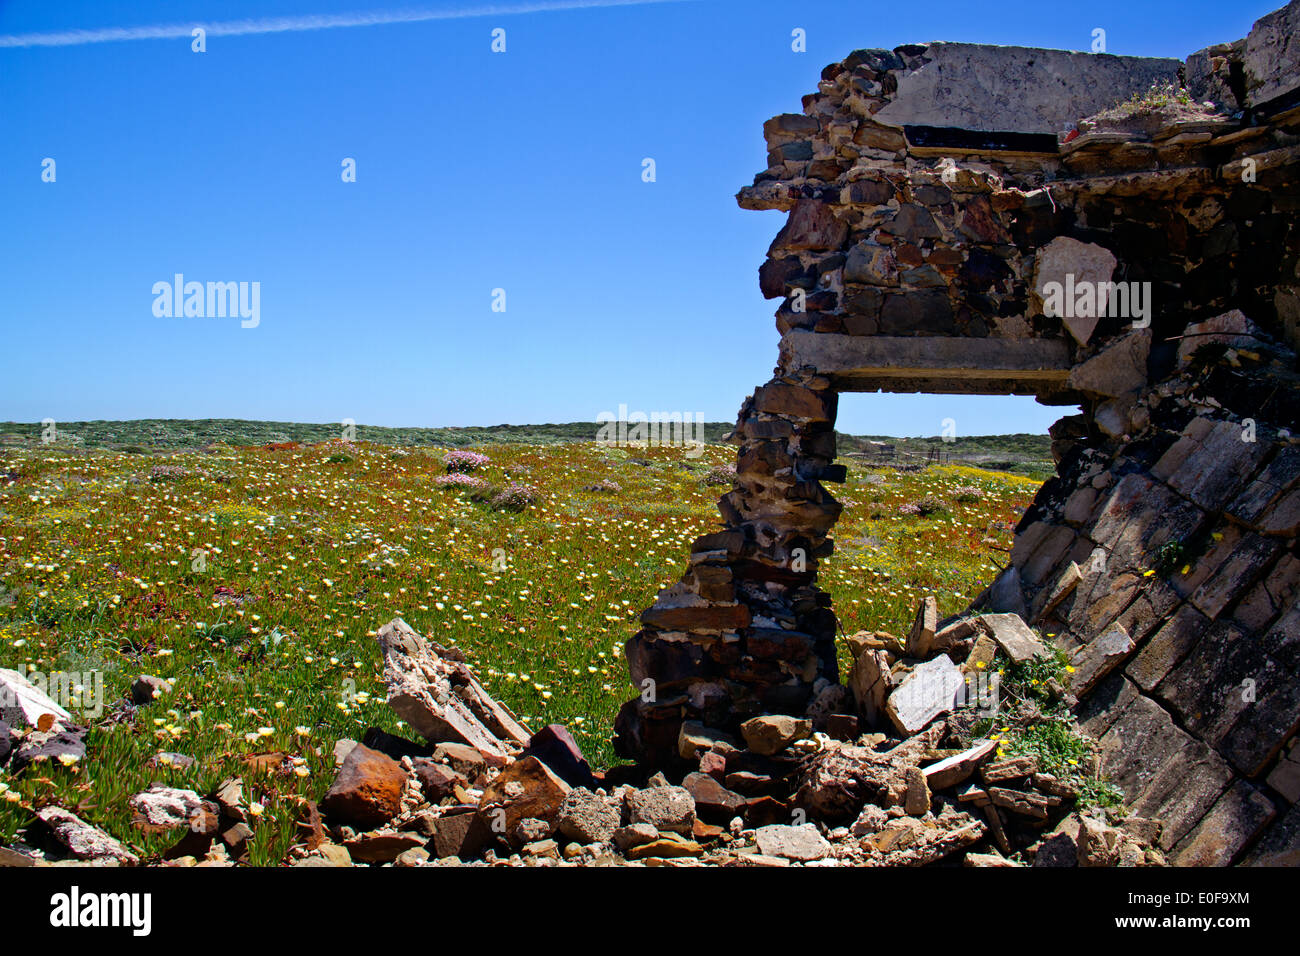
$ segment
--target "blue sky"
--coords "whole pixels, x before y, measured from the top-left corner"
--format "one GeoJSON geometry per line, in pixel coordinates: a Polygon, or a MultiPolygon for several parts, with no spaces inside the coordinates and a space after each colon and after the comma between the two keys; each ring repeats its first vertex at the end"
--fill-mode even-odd
{"type": "MultiPolygon", "coordinates": [[[[1178,57],[1215,42],[1237,39],[1281,0],[1233,4],[1199,2],[886,4],[702,0],[528,12],[495,12],[375,26],[208,36],[206,53],[194,53],[189,36],[14,47],[6,36],[406,10],[477,13],[493,8],[472,2],[328,0],[0,1],[0,324],[0,421],[215,417],[424,426],[593,420],[603,410],[690,411],[732,421],[743,397],[768,378],[776,359],[775,303],[760,298],[756,271],[785,214],[740,211],[732,197],[766,165],[761,123],[815,89],[821,67],[855,49],[937,39],[1088,49],[1093,27],[1103,27],[1111,53],[1178,57]],[[152,287],[177,273],[189,280],[260,282],[260,323],[246,329],[237,318],[156,317],[152,287]],[[805,29],[808,52],[791,52],[790,32],[805,29]],[[491,30],[506,30],[506,53],[491,52],[491,30]],[[356,183],[340,178],[345,157],[356,159],[356,183]],[[656,182],[640,178],[645,156],[656,160],[656,182]],[[492,311],[492,290],[505,289],[506,312],[492,311]],[[46,157],[55,159],[56,182],[41,181],[46,157]]],[[[860,395],[842,401],[839,428],[855,433],[933,435],[952,416],[961,435],[1042,430],[1063,412],[1025,399],[860,395]]]]}

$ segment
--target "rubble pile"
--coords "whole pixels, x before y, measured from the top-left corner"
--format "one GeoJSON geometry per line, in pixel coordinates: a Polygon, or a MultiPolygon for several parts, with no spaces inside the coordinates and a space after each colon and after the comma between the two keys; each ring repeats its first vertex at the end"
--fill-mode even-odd
{"type": "MultiPolygon", "coordinates": [[[[319,805],[305,803],[299,819],[300,840],[288,851],[292,865],[752,866],[923,865],[940,862],[973,866],[1142,866],[1163,864],[1157,823],[1132,817],[1112,824],[1101,811],[1078,807],[1076,786],[1041,770],[1035,757],[1001,756],[995,739],[966,740],[962,674],[1045,649],[1017,617],[993,614],[934,623],[932,598],[918,610],[918,625],[906,641],[883,634],[856,634],[852,684],[874,693],[825,718],[822,732],[807,718],[762,713],[744,721],[736,734],[688,721],[679,728],[674,776],[633,765],[594,774],[565,728],[554,724],[532,735],[481,687],[457,650],[424,638],[398,618],[377,632],[385,657],[389,707],[427,729],[418,742],[373,729],[360,741],[340,741],[335,751],[338,773],[319,805]],[[958,674],[957,685],[928,677],[937,664],[958,674]]],[[[161,862],[181,866],[228,866],[245,860],[256,825],[236,777],[209,794],[155,785],[131,799],[137,828],[180,835],[161,862]]],[[[137,855],[67,810],[48,806],[27,839],[50,846],[65,863],[129,866],[142,862],[137,855]]],[[[3,863],[46,863],[9,850],[3,863]]]]}
{"type": "MultiPolygon", "coordinates": [[[[1041,771],[1033,757],[1000,758],[992,739],[950,748],[959,735],[944,719],[962,704],[951,692],[917,733],[858,733],[859,717],[851,706],[825,723],[845,740],[814,729],[813,720],[765,713],[744,721],[735,735],[699,722],[683,722],[674,745],[679,772],[671,776],[634,765],[595,775],[564,728],[554,724],[521,741],[518,721],[483,692],[457,653],[422,638],[397,619],[378,632],[388,662],[389,704],[407,714],[411,698],[432,702],[423,746],[373,730],[362,743],[340,742],[338,775],[290,855],[299,866],[378,865],[645,865],[656,866],[922,865],[944,861],[976,866],[1161,865],[1164,857],[1152,845],[1160,824],[1131,818],[1113,826],[1100,812],[1078,813],[1074,786],[1041,771]],[[515,735],[485,740],[483,725],[458,725],[444,716],[455,705],[441,682],[451,668],[472,700],[515,735]]],[[[1031,653],[1045,649],[1020,621],[1008,615],[983,615],[967,621],[944,622],[935,634],[917,634],[917,646],[956,669],[984,639],[994,643],[990,664],[1004,646],[1031,653]]],[[[906,714],[924,695],[914,682],[928,662],[906,657],[903,641],[859,634],[860,659],[883,653],[892,663],[895,683],[878,715],[906,714]],[[900,654],[874,647],[891,640],[900,654]]]]}
{"type": "MultiPolygon", "coordinates": [[[[532,735],[484,692],[456,650],[440,647],[396,619],[378,632],[386,657],[390,707],[410,717],[413,700],[422,701],[423,745],[372,730],[362,742],[340,742],[338,775],[317,810],[311,807],[302,827],[306,838],[289,853],[297,866],[382,865],[644,865],[655,866],[922,865],[946,860],[974,866],[1069,865],[1160,865],[1164,857],[1151,845],[1160,825],[1131,818],[1114,827],[1100,815],[1076,812],[1077,789],[1039,770],[1033,757],[999,758],[993,740],[945,749],[957,737],[943,719],[961,704],[951,693],[918,733],[860,733],[852,702],[823,722],[845,740],[815,729],[811,719],[764,713],[744,721],[735,735],[699,722],[683,722],[674,743],[674,776],[632,765],[594,774],[565,728],[554,724],[532,735]],[[449,720],[468,711],[491,717],[487,723],[449,720]]],[[[955,668],[985,638],[1001,648],[1025,639],[1043,648],[1018,618],[1019,632],[1001,615],[984,615],[967,622],[945,622],[936,634],[917,635],[929,654],[955,668]]],[[[896,684],[880,713],[909,712],[898,699],[920,700],[913,678],[927,663],[906,657],[897,641],[896,684]]],[[[892,654],[874,647],[882,638],[858,635],[864,654],[892,654]]]]}
{"type": "MultiPolygon", "coordinates": [[[[1034,757],[1002,755],[997,739],[970,739],[966,675],[1046,649],[1015,615],[989,614],[938,622],[928,598],[907,640],[881,633],[853,635],[855,661],[841,707],[818,721],[771,712],[745,719],[735,734],[697,722],[684,722],[677,733],[673,776],[634,765],[593,773],[566,728],[554,724],[532,734],[485,691],[458,651],[425,638],[397,618],[376,633],[384,654],[388,704],[407,726],[424,728],[416,741],[373,728],[359,741],[341,740],[335,748],[336,776],[319,803],[304,801],[289,861],[296,866],[560,865],[704,866],[877,865],[1059,866],[1162,865],[1158,823],[1132,818],[1111,823],[1102,811],[1078,806],[1078,786],[1043,771],[1034,757]]],[[[224,867],[247,862],[262,808],[245,799],[242,779],[232,776],[208,794],[156,784],[129,799],[136,829],[175,838],[158,863],[174,866],[224,867]]],[[[42,808],[17,847],[0,850],[0,865],[131,866],[151,862],[66,808],[42,808]]],[[[27,688],[25,712],[36,718],[21,745],[73,730],[55,719],[38,690],[27,688]]]]}

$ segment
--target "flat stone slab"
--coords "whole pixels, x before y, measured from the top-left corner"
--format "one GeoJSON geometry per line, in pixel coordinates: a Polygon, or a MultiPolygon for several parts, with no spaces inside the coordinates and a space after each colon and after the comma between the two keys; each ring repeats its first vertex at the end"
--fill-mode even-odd
{"type": "Polygon", "coordinates": [[[1045,647],[1034,633],[1017,614],[984,614],[980,619],[982,625],[1004,653],[1015,663],[1022,663],[1036,656],[1044,656],[1047,652],[1045,647]]]}
{"type": "Polygon", "coordinates": [[[1128,658],[1135,648],[1134,642],[1121,625],[1116,623],[1077,651],[1071,662],[1074,670],[1070,677],[1071,690],[1078,696],[1086,695],[1119,664],[1128,658]]]}
{"type": "Polygon", "coordinates": [[[944,127],[993,132],[1062,133],[1066,123],[1085,118],[1149,89],[1155,81],[1177,82],[1181,60],[1073,52],[1037,48],[961,43],[930,43],[921,58],[929,61],[915,70],[897,71],[898,91],[893,100],[872,117],[878,122],[898,126],[910,125],[944,127]]]}
{"type": "Polygon", "coordinates": [[[923,768],[925,779],[931,791],[943,789],[962,783],[972,775],[981,763],[989,757],[997,747],[997,741],[985,739],[963,752],[946,758],[923,768]]]}
{"type": "Polygon", "coordinates": [[[920,731],[933,720],[953,709],[957,693],[965,688],[965,679],[961,670],[944,654],[915,667],[902,681],[889,697],[885,710],[888,717],[898,731],[905,736],[912,736],[920,731]]]}

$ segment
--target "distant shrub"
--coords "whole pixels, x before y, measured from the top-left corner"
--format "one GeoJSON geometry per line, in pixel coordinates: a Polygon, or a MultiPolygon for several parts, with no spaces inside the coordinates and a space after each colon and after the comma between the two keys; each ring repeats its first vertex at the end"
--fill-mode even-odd
{"type": "Polygon", "coordinates": [[[899,507],[899,514],[926,517],[947,512],[947,507],[941,499],[933,495],[927,495],[914,502],[905,504],[899,507]]]}
{"type": "Polygon", "coordinates": [[[442,488],[457,488],[475,491],[490,488],[489,484],[483,479],[462,473],[453,473],[451,474],[438,476],[433,479],[435,486],[442,488]]]}
{"type": "Polygon", "coordinates": [[[333,453],[326,460],[327,463],[335,464],[344,463],[350,463],[353,459],[349,456],[342,453],[333,453]]]}
{"type": "Polygon", "coordinates": [[[592,484],[585,487],[581,490],[592,493],[615,494],[622,492],[621,485],[615,481],[608,479],[602,479],[592,484]]]}
{"type": "Polygon", "coordinates": [[[490,499],[491,510],[502,511],[521,512],[537,502],[539,495],[536,489],[528,485],[512,482],[490,499]]]}
{"type": "Polygon", "coordinates": [[[490,459],[486,456],[476,452],[456,449],[447,453],[444,459],[445,468],[448,473],[469,473],[490,463],[490,459]]]}
{"type": "Polygon", "coordinates": [[[703,484],[706,486],[712,486],[731,485],[735,479],[736,473],[736,469],[734,465],[721,465],[710,469],[703,478],[703,484]]]}
{"type": "Polygon", "coordinates": [[[139,445],[125,445],[119,450],[123,453],[128,454],[147,454],[147,449],[139,445]]]}
{"type": "Polygon", "coordinates": [[[973,485],[971,486],[959,486],[953,490],[952,496],[955,501],[962,503],[974,503],[983,500],[984,495],[981,489],[973,485]]]}
{"type": "Polygon", "coordinates": [[[189,474],[183,467],[175,465],[155,465],[150,472],[150,482],[156,482],[181,480],[189,474]]]}

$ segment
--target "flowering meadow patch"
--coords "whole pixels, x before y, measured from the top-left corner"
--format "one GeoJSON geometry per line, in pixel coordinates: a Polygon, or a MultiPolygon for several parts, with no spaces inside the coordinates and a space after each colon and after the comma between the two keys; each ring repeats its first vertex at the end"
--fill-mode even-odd
{"type": "MultiPolygon", "coordinates": [[[[613,715],[631,691],[621,651],[656,592],[681,576],[693,539],[720,526],[708,474],[726,470],[735,452],[713,444],[696,460],[673,448],[623,449],[588,443],[486,446],[479,453],[331,442],[316,446],[231,447],[167,455],[165,480],[156,480],[157,457],[57,445],[0,448],[0,625],[0,666],[27,672],[103,673],[105,704],[92,726],[85,759],[0,778],[0,840],[10,839],[37,806],[58,801],[146,854],[159,853],[175,839],[133,828],[127,799],[154,781],[208,792],[227,776],[242,775],[248,798],[262,807],[251,861],[277,863],[295,838],[293,823],[304,799],[319,800],[333,777],[333,745],[372,726],[413,737],[387,708],[375,630],[395,616],[464,651],[486,688],[534,729],[554,720],[567,724],[595,767],[610,765],[613,715]],[[170,682],[172,692],[140,709],[127,705],[129,684],[142,673],[170,682]]],[[[851,464],[848,483],[832,490],[847,506],[820,576],[847,633],[866,628],[905,631],[922,596],[934,592],[945,614],[966,606],[1004,565],[1013,526],[1038,483],[1011,475],[948,466],[907,473],[851,464]],[[899,516],[899,507],[931,496],[946,503],[942,514],[899,516]]]]}

